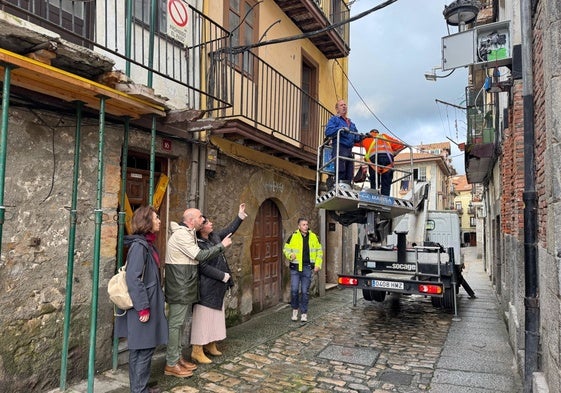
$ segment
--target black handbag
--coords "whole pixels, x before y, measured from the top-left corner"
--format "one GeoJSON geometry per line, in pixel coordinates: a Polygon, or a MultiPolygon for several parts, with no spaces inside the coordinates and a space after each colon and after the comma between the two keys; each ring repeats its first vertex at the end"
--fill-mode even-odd
{"type": "Polygon", "coordinates": [[[354,183],[361,183],[365,181],[366,181],[367,175],[368,170],[366,165],[360,165],[357,172],[354,177],[353,180],[354,183]]]}

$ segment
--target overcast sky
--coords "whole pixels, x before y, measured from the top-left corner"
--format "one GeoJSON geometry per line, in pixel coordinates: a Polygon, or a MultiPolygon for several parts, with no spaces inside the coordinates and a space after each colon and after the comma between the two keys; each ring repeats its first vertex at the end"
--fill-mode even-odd
{"type": "MultiPolygon", "coordinates": [[[[451,76],[432,82],[425,79],[424,74],[441,65],[441,38],[458,32],[457,27],[447,26],[442,11],[453,0],[399,0],[393,4],[351,23],[351,48],[349,64],[349,78],[357,93],[349,83],[349,115],[361,133],[377,127],[381,132],[388,132],[386,127],[396,136],[411,145],[426,143],[450,142],[452,148],[453,166],[459,174],[465,173],[463,154],[447,137],[458,143],[466,141],[466,112],[448,105],[437,103],[434,99],[465,107],[465,87],[467,83],[467,69],[458,68],[451,76]]],[[[351,17],[382,3],[382,0],[356,0],[351,7],[351,17]]],[[[437,70],[437,76],[450,73],[437,70]]]]}

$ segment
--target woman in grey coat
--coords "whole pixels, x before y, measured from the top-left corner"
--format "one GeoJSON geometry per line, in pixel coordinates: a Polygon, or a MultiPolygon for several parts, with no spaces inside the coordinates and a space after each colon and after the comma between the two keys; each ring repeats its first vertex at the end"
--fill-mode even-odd
{"type": "Polygon", "coordinates": [[[160,220],[154,208],[150,206],[143,206],[136,210],[132,219],[132,225],[133,235],[125,236],[125,245],[129,247],[126,265],[126,281],[133,304],[133,308],[125,312],[120,309],[115,322],[115,336],[120,337],[126,337],[129,351],[129,369],[130,389],[131,393],[150,393],[159,391],[159,389],[149,388],[148,384],[150,376],[151,359],[157,346],[167,344],[168,334],[168,327],[164,311],[165,304],[164,295],[160,284],[159,255],[157,250],[153,244],[160,227],[160,220]]]}

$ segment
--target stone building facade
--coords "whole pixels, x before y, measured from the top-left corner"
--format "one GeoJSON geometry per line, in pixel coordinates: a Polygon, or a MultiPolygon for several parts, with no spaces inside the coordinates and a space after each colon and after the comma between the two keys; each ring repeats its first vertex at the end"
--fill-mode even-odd
{"type": "Polygon", "coordinates": [[[543,375],[550,392],[561,391],[561,367],[560,363],[561,331],[560,299],[561,295],[560,285],[561,239],[559,235],[561,228],[560,216],[561,212],[561,172],[559,164],[561,155],[561,136],[559,104],[561,100],[560,80],[561,72],[559,65],[560,48],[558,44],[561,37],[561,3],[552,0],[538,1],[533,8],[533,48],[534,64],[533,69],[534,79],[535,171],[537,201],[537,243],[539,310],[540,334],[540,348],[538,369],[543,375]]]}
{"type": "MultiPolygon", "coordinates": [[[[68,251],[69,206],[72,193],[73,166],[76,119],[69,115],[55,112],[18,107],[10,110],[5,204],[7,208],[1,269],[0,287],[4,294],[0,301],[5,312],[0,316],[0,326],[2,330],[2,369],[0,385],[2,391],[42,391],[53,386],[58,379],[64,304],[65,300],[68,251]],[[33,373],[37,369],[43,370],[41,374],[33,373]]],[[[225,226],[236,216],[239,203],[245,202],[248,217],[233,238],[233,244],[227,253],[235,284],[226,299],[228,324],[233,325],[250,318],[252,314],[268,305],[256,305],[252,245],[258,233],[254,233],[254,223],[263,204],[278,210],[277,221],[264,228],[275,228],[278,250],[271,250],[280,278],[280,301],[289,302],[289,273],[280,254],[283,241],[295,228],[298,217],[309,217],[312,230],[319,232],[318,215],[314,208],[314,192],[295,178],[270,168],[259,168],[220,153],[215,176],[206,179],[206,206],[203,210],[218,228],[225,226]]],[[[97,174],[97,149],[99,127],[94,117],[84,121],[81,133],[76,238],[73,267],[70,349],[70,375],[80,375],[87,364],[93,276],[94,217],[97,174]]],[[[104,174],[96,338],[96,369],[111,368],[113,310],[104,289],[116,266],[117,224],[124,131],[121,124],[108,124],[105,130],[104,159],[104,174]]],[[[188,205],[190,164],[189,143],[173,140],[170,151],[161,149],[163,137],[157,137],[157,156],[169,160],[168,174],[170,181],[165,203],[170,206],[167,222],[178,220],[188,205]]],[[[131,129],[129,151],[144,152],[150,143],[150,133],[131,129]]],[[[319,293],[317,278],[311,292],[319,293]]],[[[166,236],[165,232],[159,234],[164,248],[166,236]]]]}
{"type": "Polygon", "coordinates": [[[538,391],[558,392],[561,388],[560,349],[561,345],[560,288],[560,202],[561,172],[559,168],[560,147],[559,110],[560,95],[559,41],[561,37],[561,3],[551,0],[529,1],[512,1],[500,4],[496,11],[499,20],[511,20],[513,46],[522,42],[521,6],[530,5],[531,37],[527,37],[532,44],[531,95],[524,96],[524,74],[520,69],[520,56],[512,69],[512,84],[508,94],[504,93],[501,110],[506,109],[501,120],[499,158],[485,186],[485,263],[501,304],[519,370],[525,381],[525,392],[538,391]],[[528,332],[526,325],[531,314],[528,308],[533,303],[537,308],[537,333],[528,332]],[[525,197],[527,192],[536,196],[536,211],[526,211],[525,197]],[[535,338],[538,343],[537,353],[533,354],[526,344],[535,338]],[[529,190],[525,173],[528,169],[535,187],[529,190]],[[536,356],[536,368],[527,367],[528,356],[536,356]],[[524,139],[529,124],[533,135],[533,140],[524,139]],[[534,285],[529,274],[535,268],[538,280],[534,285]],[[526,220],[528,214],[535,217],[535,225],[526,220]],[[529,112],[527,99],[532,100],[534,110],[529,112]],[[535,248],[535,260],[526,252],[535,248]],[[525,122],[524,115],[534,115],[530,122],[525,122]],[[527,297],[534,291],[538,294],[536,298],[527,297]],[[526,243],[533,235],[536,243],[526,243]],[[529,152],[533,153],[534,160],[529,159],[529,152]]]}
{"type": "MultiPolygon", "coordinates": [[[[289,274],[282,255],[283,242],[297,226],[298,217],[309,218],[311,228],[330,249],[322,272],[313,279],[312,296],[323,294],[327,276],[332,281],[353,252],[340,246],[344,230],[315,209],[315,171],[317,142],[331,113],[321,102],[332,104],[342,95],[346,63],[331,74],[333,60],[348,56],[348,36],[344,41],[339,31],[329,35],[327,47],[318,48],[314,38],[288,44],[301,64],[286,66],[291,72],[284,75],[271,67],[248,78],[230,63],[213,63],[204,69],[189,69],[198,85],[185,87],[185,82],[160,73],[155,78],[174,88],[174,103],[189,101],[186,108],[165,105],[159,91],[146,95],[144,81],[126,81],[126,92],[96,81],[108,74],[116,64],[98,52],[69,42],[57,34],[20,19],[18,3],[0,4],[0,57],[22,64],[27,77],[40,75],[30,83],[16,70],[2,112],[7,122],[2,127],[6,162],[0,165],[5,170],[3,200],[5,219],[1,223],[0,287],[2,291],[0,323],[0,392],[41,392],[56,387],[65,378],[72,382],[112,367],[114,311],[106,293],[107,282],[115,272],[119,257],[118,242],[125,207],[120,202],[125,190],[132,208],[148,202],[149,187],[165,177],[168,181],[159,209],[162,225],[157,243],[163,260],[170,221],[179,221],[185,208],[198,206],[217,228],[225,227],[237,213],[239,204],[245,202],[248,215],[226,252],[235,284],[225,299],[228,326],[242,322],[261,311],[289,301],[289,274]],[[300,115],[288,109],[270,118],[291,120],[280,125],[238,107],[243,91],[228,91],[234,102],[224,103],[218,94],[237,84],[243,75],[251,85],[253,93],[266,98],[268,110],[306,95],[306,114],[311,118],[304,133],[300,115]],[[270,74],[290,87],[291,98],[258,89],[269,81],[256,79],[270,74]],[[191,105],[220,103],[229,119],[221,120],[204,113],[206,109],[191,105]],[[46,85],[52,75],[62,76],[79,87],[66,95],[60,92],[68,86],[46,85]],[[304,64],[317,90],[300,90],[300,67],[304,64]],[[64,325],[69,322],[67,370],[62,372],[64,325]],[[207,92],[204,78],[213,79],[212,71],[226,79],[223,86],[212,85],[207,92]],[[87,91],[90,101],[82,108],[75,98],[87,91]],[[110,94],[105,111],[96,89],[110,94]],[[95,343],[93,361],[90,365],[92,336],[95,343]],[[201,94],[193,99],[182,90],[201,94]],[[76,194],[76,212],[71,208],[76,194]],[[134,112],[140,107],[149,114],[134,112]],[[75,229],[75,240],[68,235],[75,229]],[[120,190],[126,177],[126,189],[120,190]]],[[[202,51],[193,56],[196,68],[210,58],[205,50],[222,53],[215,45],[226,40],[205,36],[214,30],[228,35],[198,10],[183,2],[192,20],[199,21],[205,41],[191,47],[202,51]]],[[[269,18],[283,17],[283,28],[273,34],[297,34],[301,30],[276,4],[268,3],[256,9],[264,26],[254,26],[258,38],[264,33],[269,18]]],[[[80,4],[93,17],[108,2],[80,4]]],[[[267,64],[256,50],[242,57],[262,66],[267,64]]],[[[0,70],[5,82],[13,68],[0,60],[0,70]]],[[[221,14],[225,5],[212,1],[204,4],[221,14]]],[[[328,11],[315,5],[321,13],[313,15],[323,22],[328,11]]],[[[133,31],[147,26],[137,22],[133,31]]],[[[145,77],[145,67],[138,72],[145,77]]],[[[133,3],[150,4],[147,0],[133,3]]]]}

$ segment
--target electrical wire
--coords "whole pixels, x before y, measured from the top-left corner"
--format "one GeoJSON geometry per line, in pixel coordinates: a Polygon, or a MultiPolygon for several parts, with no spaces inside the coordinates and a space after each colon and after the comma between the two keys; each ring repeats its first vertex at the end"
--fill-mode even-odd
{"type": "MultiPolygon", "coordinates": [[[[372,115],[382,126],[387,132],[396,138],[402,141],[413,151],[414,151],[436,157],[444,157],[440,154],[436,154],[429,151],[420,147],[409,144],[399,137],[385,125],[385,124],[371,109],[360,94],[348,76],[339,62],[336,59],[335,61],[339,66],[344,76],[351,87],[360,100],[372,115]]],[[[426,146],[432,144],[425,144],[421,143],[420,146],[426,146]]],[[[450,159],[450,156],[446,157],[450,159]]]]}
{"type": "Polygon", "coordinates": [[[455,72],[456,68],[452,69],[448,74],[444,75],[438,75],[434,74],[434,77],[437,78],[446,78],[453,74],[455,72]]]}
{"type": "Polygon", "coordinates": [[[258,1],[252,6],[248,9],[244,16],[241,20],[236,27],[235,27],[230,31],[230,35],[231,35],[238,29],[242,26],[244,22],[247,18],[249,14],[253,11],[253,9],[261,3],[263,2],[263,0],[259,0],[261,1],[258,1]]]}
{"type": "Polygon", "coordinates": [[[264,41],[251,44],[236,46],[234,47],[221,49],[219,52],[224,52],[232,54],[237,54],[242,53],[250,49],[269,45],[305,39],[326,33],[327,32],[339,28],[339,27],[350,23],[360,19],[368,15],[373,12],[377,11],[386,7],[397,1],[398,0],[387,0],[379,5],[369,9],[361,13],[349,18],[333,24],[321,29],[305,33],[292,36],[264,41]]]}
{"type": "Polygon", "coordinates": [[[40,115],[37,111],[31,109],[30,112],[33,113],[40,122],[49,129],[51,130],[52,166],[51,178],[51,182],[49,191],[42,201],[38,203],[40,204],[44,203],[52,194],[54,187],[56,170],[55,135],[55,129],[59,127],[59,126],[63,121],[63,116],[59,117],[57,123],[53,126],[49,125],[40,115]]]}
{"type": "Polygon", "coordinates": [[[366,108],[372,115],[382,126],[385,130],[387,130],[390,134],[399,139],[401,139],[393,133],[383,122],[371,109],[363,98],[360,94],[357,89],[354,85],[337,59],[334,60],[338,64],[341,69],[341,71],[349,84],[352,88],[355,93],[366,108]]]}
{"type": "Polygon", "coordinates": [[[331,66],[332,70],[331,72],[333,87],[335,93],[336,99],[336,101],[339,101],[341,99],[340,96],[337,91],[337,87],[335,81],[335,77],[334,75],[335,71],[334,69],[336,64],[340,66],[338,67],[341,67],[337,60],[331,62],[331,66]]]}

